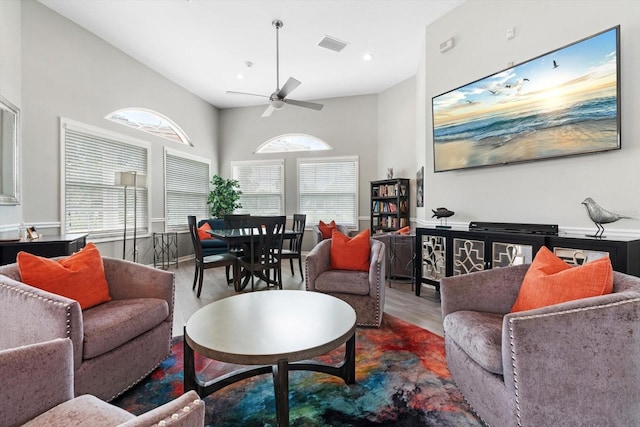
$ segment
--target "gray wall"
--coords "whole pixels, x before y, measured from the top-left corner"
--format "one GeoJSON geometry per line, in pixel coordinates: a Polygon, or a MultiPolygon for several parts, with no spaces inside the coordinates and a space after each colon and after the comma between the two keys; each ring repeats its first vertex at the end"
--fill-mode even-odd
{"type": "MultiPolygon", "coordinates": [[[[424,82],[424,93],[419,87],[419,118],[417,134],[425,133],[426,141],[417,138],[416,153],[425,165],[425,207],[429,209],[444,205],[457,213],[451,220],[467,224],[470,220],[543,223],[555,223],[566,229],[595,230],[580,202],[589,195],[606,208],[638,218],[640,214],[640,131],[637,117],[640,107],[640,86],[636,81],[640,73],[640,57],[637,42],[640,38],[640,2],[634,0],[550,1],[531,1],[469,0],[427,28],[424,55],[418,77],[418,87],[424,82]],[[519,63],[617,25],[621,25],[622,150],[607,153],[463,171],[433,174],[431,104],[432,97],[506,68],[509,62],[519,63]],[[440,53],[439,44],[451,37],[455,37],[455,48],[445,53],[440,53]],[[507,28],[515,28],[515,39],[506,40],[507,28]]],[[[638,234],[640,226],[638,221],[624,220],[606,227],[610,236],[614,231],[638,234]]],[[[421,223],[428,221],[430,210],[420,209],[417,216],[421,223]]]]}
{"type": "MultiPolygon", "coordinates": [[[[68,20],[33,0],[23,0],[22,4],[22,75],[23,136],[22,149],[24,154],[22,187],[23,191],[22,215],[25,223],[35,225],[48,234],[59,234],[61,218],[59,119],[63,117],[151,142],[151,155],[150,190],[152,230],[164,231],[164,203],[163,158],[164,146],[212,160],[212,174],[217,171],[218,123],[218,110],[214,107],[68,20]],[[188,147],[112,123],[103,118],[107,114],[122,107],[140,107],[155,110],[173,119],[191,138],[196,148],[188,147]]],[[[140,260],[148,263],[152,261],[150,239],[143,237],[139,243],[140,260]]],[[[121,242],[101,243],[101,251],[107,255],[121,256],[121,242]]],[[[191,251],[191,243],[183,239],[180,246],[191,251]]],[[[17,228],[17,224],[5,223],[3,211],[2,223],[17,228]]]]}
{"type": "MultiPolygon", "coordinates": [[[[415,155],[416,137],[416,78],[412,77],[384,91],[379,94],[378,125],[379,142],[378,155],[377,179],[385,179],[387,168],[393,167],[395,178],[410,178],[410,217],[415,218],[416,200],[416,180],[417,164],[415,155]]],[[[364,195],[369,198],[369,192],[364,195]]]]}

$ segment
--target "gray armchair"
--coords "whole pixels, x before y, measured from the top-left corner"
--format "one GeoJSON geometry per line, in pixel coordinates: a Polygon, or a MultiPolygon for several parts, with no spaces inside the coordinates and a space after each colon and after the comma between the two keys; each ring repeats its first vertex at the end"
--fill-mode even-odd
{"type": "MultiPolygon", "coordinates": [[[[314,247],[320,242],[324,239],[319,227],[316,223],[316,225],[314,225],[312,230],[313,234],[313,241],[314,247]]],[[[336,229],[342,233],[348,236],[349,236],[349,231],[346,225],[336,224],[336,229]]]]}
{"type": "Polygon", "coordinates": [[[371,239],[371,250],[369,271],[359,271],[333,270],[329,269],[331,253],[331,238],[322,241],[310,251],[306,258],[306,290],[325,293],[341,299],[351,305],[357,313],[357,326],[370,326],[379,327],[381,323],[385,298],[385,245],[380,241],[371,239]]]}
{"type": "Polygon", "coordinates": [[[471,274],[441,279],[441,295],[444,324],[447,364],[455,382],[478,415],[491,426],[549,426],[558,425],[625,426],[636,425],[640,419],[640,368],[637,360],[640,346],[640,278],[614,272],[614,285],[612,294],[572,301],[532,310],[510,313],[529,265],[493,269],[471,274]]]}
{"type": "Polygon", "coordinates": [[[12,348],[59,338],[70,338],[73,345],[74,387],[76,395],[92,394],[103,400],[111,400],[144,378],[170,354],[170,344],[172,333],[174,289],[174,274],[127,261],[103,257],[106,278],[112,300],[82,311],[77,301],[38,289],[21,282],[21,278],[17,263],[0,267],[0,324],[3,330],[0,336],[0,350],[12,348]]]}
{"type": "Polygon", "coordinates": [[[71,339],[56,339],[0,352],[0,425],[11,427],[20,425],[33,426],[78,426],[83,425],[95,427],[110,426],[120,426],[135,427],[156,426],[163,421],[163,425],[186,427],[204,426],[204,404],[194,391],[186,393],[174,400],[137,417],[124,410],[109,404],[91,395],[84,395],[74,398],[73,377],[73,349],[71,339]]]}

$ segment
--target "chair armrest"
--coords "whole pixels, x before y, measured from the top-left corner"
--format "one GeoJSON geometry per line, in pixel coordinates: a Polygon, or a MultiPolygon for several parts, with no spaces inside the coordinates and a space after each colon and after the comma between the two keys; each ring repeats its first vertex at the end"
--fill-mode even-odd
{"type": "Polygon", "coordinates": [[[509,312],[516,299],[524,277],[530,265],[521,265],[509,267],[497,268],[463,275],[441,278],[440,287],[443,319],[448,314],[456,311],[465,310],[505,314],[509,312]]]}
{"type": "Polygon", "coordinates": [[[369,273],[369,282],[370,290],[369,295],[373,296],[379,292],[380,296],[380,303],[381,311],[384,306],[386,273],[386,248],[384,243],[378,240],[372,239],[370,241],[371,245],[371,249],[369,273]]]}
{"type": "Polygon", "coordinates": [[[349,230],[346,225],[337,224],[336,226],[336,230],[340,232],[349,237],[351,237],[351,235],[349,230]]]}
{"type": "Polygon", "coordinates": [[[33,287],[0,274],[0,323],[3,329],[0,335],[0,349],[6,349],[61,338],[70,338],[73,343],[74,355],[73,359],[76,367],[80,365],[82,359],[83,339],[84,335],[82,313],[79,303],[71,299],[33,287]]]}
{"type": "Polygon", "coordinates": [[[320,243],[323,239],[323,237],[318,225],[314,225],[312,229],[313,243],[314,247],[320,243]]]}
{"type": "Polygon", "coordinates": [[[640,371],[637,360],[637,352],[640,347],[640,296],[635,292],[621,292],[598,297],[587,298],[537,309],[509,314],[504,317],[502,336],[502,353],[505,385],[509,394],[516,396],[519,420],[527,420],[523,425],[554,425],[560,420],[566,425],[635,425],[640,417],[640,407],[637,402],[637,397],[640,393],[640,371]]]}
{"type": "Polygon", "coordinates": [[[120,425],[120,427],[146,427],[157,426],[159,422],[164,420],[166,426],[185,427],[199,427],[204,426],[205,405],[196,392],[192,390],[175,399],[174,400],[141,415],[120,425]]]}
{"type": "Polygon", "coordinates": [[[128,261],[107,257],[103,257],[106,278],[109,285],[110,296],[114,299],[151,298],[163,299],[167,301],[169,308],[169,313],[173,313],[174,305],[174,273],[135,263],[128,261]]]}
{"type": "Polygon", "coordinates": [[[21,425],[63,402],[72,399],[74,395],[73,380],[73,355],[72,344],[69,339],[57,339],[50,341],[0,351],[0,378],[2,378],[2,387],[0,387],[0,425],[4,426],[21,425]]]}
{"type": "Polygon", "coordinates": [[[306,273],[305,277],[306,289],[309,291],[315,291],[315,281],[318,276],[329,269],[330,261],[331,239],[320,241],[308,254],[305,261],[306,269],[306,273]]]}

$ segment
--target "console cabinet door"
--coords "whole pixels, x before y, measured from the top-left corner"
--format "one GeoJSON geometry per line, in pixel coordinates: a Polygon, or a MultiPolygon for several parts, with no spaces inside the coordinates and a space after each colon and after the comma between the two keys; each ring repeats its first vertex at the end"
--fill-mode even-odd
{"type": "Polygon", "coordinates": [[[452,245],[453,245],[453,270],[452,275],[454,276],[466,274],[484,270],[488,266],[485,262],[485,247],[486,245],[484,240],[466,238],[454,237],[452,245]]]}

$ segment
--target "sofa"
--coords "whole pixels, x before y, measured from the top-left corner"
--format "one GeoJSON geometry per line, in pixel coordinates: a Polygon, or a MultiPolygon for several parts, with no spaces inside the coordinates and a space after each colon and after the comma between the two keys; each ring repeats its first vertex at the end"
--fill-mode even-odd
{"type": "Polygon", "coordinates": [[[0,324],[3,330],[0,336],[0,350],[8,349],[59,338],[70,338],[73,348],[74,388],[76,395],[91,394],[102,400],[110,401],[145,377],[169,356],[172,331],[174,300],[174,274],[131,262],[102,256],[106,279],[112,300],[83,310],[78,301],[45,291],[21,282],[20,271],[16,263],[0,267],[0,324]]]}
{"type": "Polygon", "coordinates": [[[382,319],[385,297],[385,245],[378,240],[370,239],[371,248],[369,271],[334,270],[330,269],[332,239],[326,239],[317,244],[308,254],[306,258],[306,290],[325,293],[341,299],[349,304],[354,308],[357,318],[356,322],[358,326],[379,327],[382,319]]]}
{"type": "Polygon", "coordinates": [[[76,426],[109,427],[116,426],[141,427],[163,425],[181,427],[204,426],[204,404],[195,392],[191,391],[163,405],[137,417],[129,412],[105,402],[91,395],[74,396],[73,344],[69,338],[58,339],[0,351],[0,379],[2,383],[0,390],[0,426],[11,427],[20,425],[57,427],[76,426]]]}
{"type": "MultiPolygon", "coordinates": [[[[210,239],[201,240],[201,244],[203,251],[203,256],[206,257],[210,255],[215,255],[224,253],[228,251],[227,243],[221,240],[212,238],[210,239]]],[[[203,219],[198,222],[197,226],[200,227],[205,223],[209,223],[210,228],[219,230],[225,228],[225,223],[223,219],[207,218],[209,219],[203,219]]]]}
{"type": "Polygon", "coordinates": [[[523,311],[510,312],[530,265],[518,265],[441,279],[441,295],[447,365],[457,386],[478,415],[490,426],[637,426],[640,419],[640,365],[638,361],[640,346],[640,278],[613,271],[613,293],[580,299],[523,311]]]}

